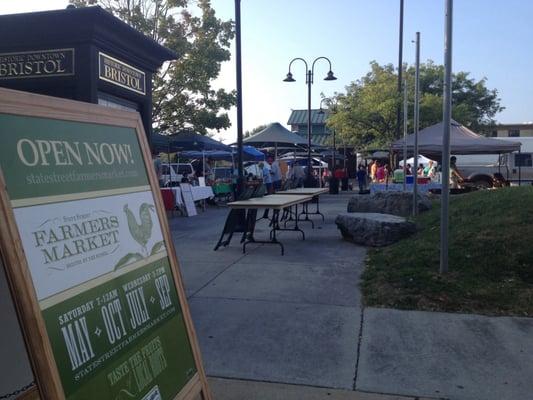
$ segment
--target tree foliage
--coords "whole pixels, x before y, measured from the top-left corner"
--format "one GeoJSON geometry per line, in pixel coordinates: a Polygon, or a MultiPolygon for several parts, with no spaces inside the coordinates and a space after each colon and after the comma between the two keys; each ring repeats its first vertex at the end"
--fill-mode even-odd
{"type": "Polygon", "coordinates": [[[244,138],[246,138],[252,136],[257,133],[267,128],[268,126],[267,124],[263,124],[256,127],[251,130],[247,130],[244,134],[244,138]]]}
{"type": "Polygon", "coordinates": [[[228,114],[223,110],[229,110],[235,103],[235,92],[212,88],[212,81],[217,78],[220,72],[221,63],[230,59],[230,42],[234,34],[233,21],[223,21],[217,18],[209,0],[70,0],[71,4],[78,6],[99,5],[116,16],[162,45],[176,52],[179,56],[178,60],[166,63],[153,78],[153,124],[158,130],[172,132],[184,129],[190,129],[203,134],[212,129],[218,130],[227,128],[231,125],[228,114]]]}
{"type": "MultiPolygon", "coordinates": [[[[373,61],[370,65],[371,69],[365,76],[347,86],[345,93],[337,93],[335,97],[337,101],[337,112],[328,117],[328,126],[336,131],[344,141],[360,148],[372,148],[386,147],[395,139],[397,106],[404,101],[397,91],[397,74],[393,64],[381,65],[373,61]]],[[[453,75],[452,86],[452,118],[475,131],[479,131],[484,126],[494,123],[494,116],[502,110],[497,90],[486,88],[486,77],[478,81],[469,77],[469,72],[458,72],[453,75]]],[[[420,130],[442,120],[442,104],[444,67],[430,61],[420,66],[420,130]]],[[[413,125],[415,66],[409,66],[404,73],[407,82],[409,111],[408,128],[411,133],[413,125]]]]}

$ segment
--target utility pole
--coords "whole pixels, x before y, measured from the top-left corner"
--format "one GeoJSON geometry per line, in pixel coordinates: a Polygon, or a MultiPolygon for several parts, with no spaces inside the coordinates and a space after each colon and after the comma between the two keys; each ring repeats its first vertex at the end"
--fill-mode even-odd
{"type": "Polygon", "coordinates": [[[244,179],[243,156],[243,133],[242,110],[242,75],[241,52],[241,31],[240,0],[235,0],[235,21],[236,43],[236,90],[237,124],[237,164],[238,168],[237,189],[237,194],[241,193],[243,189],[244,179]]]}
{"type": "MultiPolygon", "coordinates": [[[[404,8],[404,0],[400,0],[400,10],[399,33],[399,40],[398,63],[398,97],[400,97],[402,93],[402,81],[403,59],[403,30],[404,8]]],[[[396,139],[400,139],[401,112],[401,104],[398,102],[397,111],[396,139]]]]}
{"type": "Polygon", "coordinates": [[[403,172],[404,176],[403,185],[403,191],[406,192],[407,160],[407,133],[408,111],[408,107],[407,84],[407,80],[404,80],[404,86],[403,109],[403,136],[404,140],[403,153],[403,172]]]}
{"type": "Polygon", "coordinates": [[[450,142],[451,116],[452,106],[451,101],[452,94],[451,90],[452,72],[452,38],[453,16],[453,0],[446,0],[445,41],[444,61],[445,65],[444,87],[443,100],[443,136],[442,159],[441,186],[441,219],[440,234],[441,238],[440,249],[440,274],[448,273],[448,254],[449,246],[448,242],[449,228],[449,186],[450,164],[450,142]]]}
{"type": "Polygon", "coordinates": [[[414,158],[413,175],[414,179],[413,186],[413,216],[416,216],[418,213],[418,185],[417,181],[418,155],[418,144],[419,122],[419,78],[420,56],[420,32],[416,32],[416,58],[415,81],[414,111],[414,158]]]}

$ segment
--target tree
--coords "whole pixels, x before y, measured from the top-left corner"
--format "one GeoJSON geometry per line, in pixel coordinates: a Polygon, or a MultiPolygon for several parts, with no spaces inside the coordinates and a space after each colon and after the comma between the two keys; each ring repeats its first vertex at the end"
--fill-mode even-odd
{"type": "Polygon", "coordinates": [[[252,136],[257,133],[267,128],[269,126],[265,124],[263,124],[256,127],[251,130],[247,130],[244,134],[244,138],[246,138],[252,136]]]}
{"type": "MultiPolygon", "coordinates": [[[[336,93],[337,104],[337,112],[328,118],[328,126],[336,131],[344,141],[360,148],[386,148],[394,139],[396,124],[396,108],[402,100],[397,91],[397,75],[393,64],[381,65],[371,61],[371,71],[361,78],[346,87],[346,93],[336,93]]],[[[494,123],[494,116],[502,110],[497,90],[486,88],[486,78],[476,81],[466,72],[459,72],[453,75],[452,88],[452,118],[475,131],[480,131],[482,127],[494,123]]],[[[430,61],[420,66],[420,130],[442,120],[442,102],[444,67],[430,61]]],[[[408,90],[409,114],[408,127],[410,133],[413,128],[413,114],[415,66],[409,66],[405,73],[408,90]]]]}
{"type": "Polygon", "coordinates": [[[155,128],[161,131],[173,132],[188,129],[204,134],[213,129],[219,130],[227,128],[231,125],[228,114],[223,110],[229,110],[235,103],[235,91],[229,92],[223,89],[214,90],[211,86],[212,81],[218,77],[220,71],[221,63],[230,59],[230,42],[234,35],[233,21],[222,21],[217,18],[209,0],[70,0],[71,4],[82,7],[97,4],[162,45],[176,52],[179,56],[178,60],[166,63],[153,78],[153,123],[155,128]],[[193,11],[192,4],[197,8],[193,11]]]}

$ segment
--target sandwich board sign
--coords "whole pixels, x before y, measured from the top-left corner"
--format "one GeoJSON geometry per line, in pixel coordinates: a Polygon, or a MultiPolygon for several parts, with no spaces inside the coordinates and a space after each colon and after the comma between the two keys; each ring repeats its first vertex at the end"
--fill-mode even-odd
{"type": "Polygon", "coordinates": [[[4,89],[0,89],[0,221],[0,248],[4,266],[25,339],[39,394],[42,399],[156,400],[193,399],[211,399],[209,391],[157,182],[139,114],[94,105],[4,89]]]}

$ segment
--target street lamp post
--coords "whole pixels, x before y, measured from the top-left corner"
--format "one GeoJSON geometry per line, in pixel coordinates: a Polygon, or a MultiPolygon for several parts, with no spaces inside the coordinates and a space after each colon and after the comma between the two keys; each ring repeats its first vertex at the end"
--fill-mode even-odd
{"type": "Polygon", "coordinates": [[[240,0],[235,0],[235,19],[236,41],[236,97],[237,119],[237,167],[238,171],[237,184],[237,194],[240,195],[243,190],[244,178],[243,155],[243,128],[242,105],[242,74],[241,51],[241,15],[240,0]]]}
{"type": "Polygon", "coordinates": [[[321,56],[314,59],[309,70],[308,64],[304,59],[298,57],[291,60],[289,64],[289,71],[286,77],[283,81],[286,82],[295,82],[291,70],[292,63],[297,60],[301,61],[305,64],[306,72],[306,83],[308,87],[307,129],[308,144],[307,169],[307,176],[305,184],[306,187],[314,187],[316,184],[312,174],[311,144],[311,85],[313,84],[314,70],[315,63],[319,60],[324,59],[329,63],[329,71],[323,80],[330,81],[338,79],[334,75],[331,69],[331,61],[326,57],[321,56]]]}
{"type": "MultiPolygon", "coordinates": [[[[335,160],[336,152],[336,133],[335,129],[332,129],[333,148],[332,159],[332,174],[330,178],[330,193],[334,194],[338,194],[338,189],[336,192],[332,192],[332,187],[337,187],[338,183],[337,184],[337,179],[334,174],[336,166],[336,158],[335,160]]],[[[337,102],[332,98],[323,98],[320,103],[318,114],[324,114],[324,109],[323,111],[322,105],[324,102],[328,104],[328,108],[330,109],[332,113],[336,113],[337,109],[337,102]]]]}

